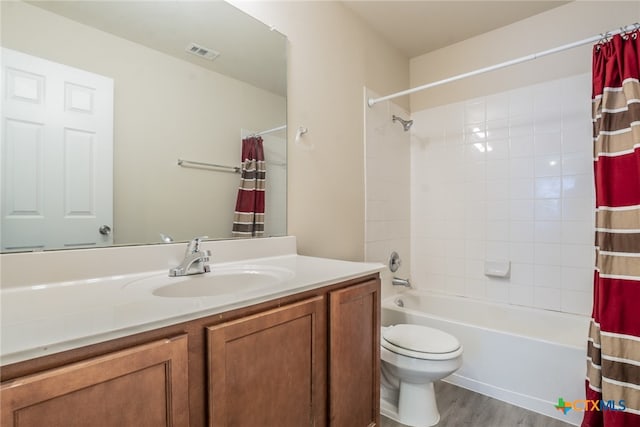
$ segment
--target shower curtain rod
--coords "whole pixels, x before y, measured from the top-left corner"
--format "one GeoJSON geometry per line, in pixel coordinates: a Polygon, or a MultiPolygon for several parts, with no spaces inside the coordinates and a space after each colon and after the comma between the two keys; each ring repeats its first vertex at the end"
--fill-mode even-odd
{"type": "Polygon", "coordinates": [[[369,98],[367,103],[370,108],[377,103],[388,100],[407,95],[441,85],[466,78],[525,62],[584,45],[606,39],[614,35],[640,28],[640,24],[634,23],[605,33],[582,40],[557,47],[511,60],[491,66],[486,67],[423,85],[378,98],[369,98]]]}
{"type": "Polygon", "coordinates": [[[287,129],[287,125],[283,125],[274,128],[262,131],[254,134],[256,136],[264,135],[270,133],[276,132],[282,130],[287,129]]]}

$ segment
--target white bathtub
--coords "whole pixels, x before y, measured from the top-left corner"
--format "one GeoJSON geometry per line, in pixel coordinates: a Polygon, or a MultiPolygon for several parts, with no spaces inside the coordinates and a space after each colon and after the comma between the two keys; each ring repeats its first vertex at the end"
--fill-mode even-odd
{"type": "Polygon", "coordinates": [[[382,304],[382,325],[404,323],[420,324],[440,329],[457,337],[464,347],[463,364],[460,370],[444,380],[448,382],[578,426],[581,421],[581,414],[571,410],[565,415],[553,407],[561,396],[566,402],[584,398],[584,383],[586,372],[586,347],[589,319],[583,316],[482,301],[468,298],[448,296],[419,291],[410,291],[385,299],[382,304]],[[395,302],[400,299],[405,306],[400,308],[395,302]]]}

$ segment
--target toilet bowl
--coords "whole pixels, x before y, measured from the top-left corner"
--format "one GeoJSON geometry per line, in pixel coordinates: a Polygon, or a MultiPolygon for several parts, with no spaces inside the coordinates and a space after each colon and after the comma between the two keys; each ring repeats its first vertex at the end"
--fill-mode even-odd
{"type": "Polygon", "coordinates": [[[453,373],[461,366],[463,349],[458,340],[453,336],[437,329],[417,325],[401,324],[381,328],[381,414],[410,427],[428,427],[437,424],[440,418],[436,402],[433,383],[453,373]]]}

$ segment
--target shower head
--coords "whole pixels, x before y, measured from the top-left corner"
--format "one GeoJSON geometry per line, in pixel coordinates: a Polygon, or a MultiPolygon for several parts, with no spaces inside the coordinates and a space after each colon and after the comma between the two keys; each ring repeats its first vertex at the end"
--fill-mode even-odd
{"type": "Polygon", "coordinates": [[[398,121],[403,125],[404,131],[409,131],[411,127],[413,124],[413,120],[405,120],[395,115],[392,116],[393,122],[398,121]]]}

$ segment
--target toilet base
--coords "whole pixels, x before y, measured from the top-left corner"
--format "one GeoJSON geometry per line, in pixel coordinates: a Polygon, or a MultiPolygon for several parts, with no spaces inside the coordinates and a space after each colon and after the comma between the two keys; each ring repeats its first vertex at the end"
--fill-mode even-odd
{"type": "MultiPolygon", "coordinates": [[[[436,425],[440,419],[440,415],[436,403],[433,383],[421,384],[417,384],[402,382],[400,386],[398,400],[396,401],[391,401],[387,398],[381,398],[381,414],[393,420],[411,427],[430,427],[436,425]]],[[[382,391],[380,396],[390,396],[382,391]]]]}

